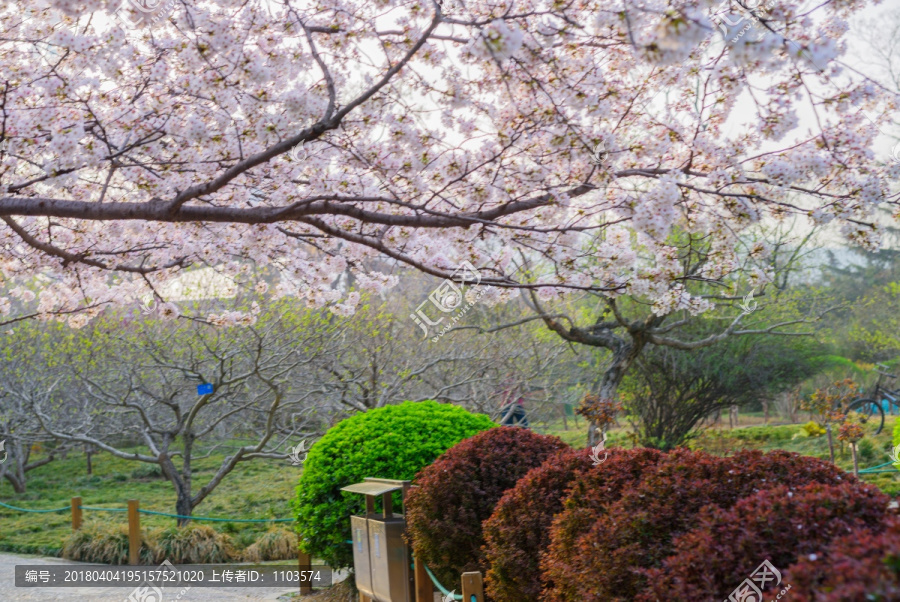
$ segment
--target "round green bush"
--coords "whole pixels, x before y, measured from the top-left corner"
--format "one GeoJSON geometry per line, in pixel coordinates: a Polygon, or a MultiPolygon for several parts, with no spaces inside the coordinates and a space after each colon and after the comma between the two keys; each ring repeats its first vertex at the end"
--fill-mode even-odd
{"type": "Polygon", "coordinates": [[[345,542],[351,539],[350,515],[364,513],[364,495],[341,492],[340,488],[363,481],[367,477],[412,480],[416,473],[458,442],[496,425],[487,416],[473,414],[457,406],[426,401],[404,403],[372,410],[352,416],[331,428],[309,451],[292,505],[296,519],[301,549],[335,569],[352,567],[352,548],[345,542]]]}

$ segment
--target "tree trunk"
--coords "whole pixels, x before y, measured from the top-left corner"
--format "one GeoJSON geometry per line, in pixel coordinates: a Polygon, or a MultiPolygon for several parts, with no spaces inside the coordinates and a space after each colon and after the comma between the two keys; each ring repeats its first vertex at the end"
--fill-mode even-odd
{"type": "Polygon", "coordinates": [[[26,488],[24,479],[21,480],[11,473],[5,472],[2,476],[11,484],[15,493],[26,493],[26,488]]]}
{"type": "MultiPolygon", "coordinates": [[[[193,508],[190,494],[184,495],[179,490],[176,502],[176,514],[184,516],[191,516],[193,508]]],[[[178,527],[185,527],[190,521],[190,519],[178,518],[177,523],[178,527]]]]}
{"type": "MultiPolygon", "coordinates": [[[[616,398],[618,387],[627,371],[640,354],[645,344],[636,340],[632,342],[624,342],[614,351],[612,363],[607,369],[602,378],[598,394],[600,398],[604,400],[616,398]]],[[[594,447],[603,437],[597,424],[591,421],[588,427],[588,445],[594,447]]]]}
{"type": "Polygon", "coordinates": [[[858,464],[857,447],[856,442],[851,442],[850,445],[852,453],[854,470],[854,475],[858,478],[859,473],[858,464]]]}
{"type": "Polygon", "coordinates": [[[835,457],[833,441],[831,423],[826,424],[826,429],[830,454],[830,458],[832,463],[836,462],[835,461],[835,457]]]}
{"type": "MultiPolygon", "coordinates": [[[[183,516],[191,516],[193,507],[193,503],[191,493],[191,484],[189,479],[185,479],[183,475],[178,472],[170,457],[163,451],[159,456],[159,463],[162,473],[172,484],[175,490],[176,496],[176,514],[183,516]]],[[[177,526],[182,527],[186,525],[190,522],[190,518],[177,518],[177,526]]]]}
{"type": "Polygon", "coordinates": [[[763,399],[762,403],[764,411],[764,426],[767,426],[769,418],[769,408],[768,401],[763,399]]]}
{"type": "Polygon", "coordinates": [[[25,493],[26,489],[27,473],[32,470],[49,463],[55,459],[55,452],[51,452],[48,456],[30,463],[28,461],[32,452],[29,444],[23,444],[19,441],[13,441],[12,446],[11,453],[8,453],[6,461],[0,465],[0,478],[5,478],[12,486],[16,493],[25,493]]]}
{"type": "Polygon", "coordinates": [[[16,439],[10,445],[10,449],[6,454],[6,460],[4,465],[0,466],[0,473],[12,486],[16,493],[25,493],[26,489],[26,483],[25,466],[30,452],[30,448],[27,444],[23,447],[20,441],[16,439]]]}

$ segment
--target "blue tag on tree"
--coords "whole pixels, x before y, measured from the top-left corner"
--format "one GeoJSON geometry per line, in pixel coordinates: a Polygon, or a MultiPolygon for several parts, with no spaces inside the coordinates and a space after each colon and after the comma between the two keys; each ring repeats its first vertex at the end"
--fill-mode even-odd
{"type": "Polygon", "coordinates": [[[213,394],[213,384],[208,383],[204,383],[197,386],[197,391],[198,395],[213,394]]]}

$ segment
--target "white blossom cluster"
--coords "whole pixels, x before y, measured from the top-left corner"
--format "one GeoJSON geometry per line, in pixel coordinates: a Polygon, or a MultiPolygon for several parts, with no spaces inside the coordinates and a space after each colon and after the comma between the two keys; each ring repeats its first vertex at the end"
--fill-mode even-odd
{"type": "MultiPolygon", "coordinates": [[[[834,83],[848,18],[865,0],[824,3],[810,16],[787,4],[765,5],[763,12],[771,32],[761,35],[754,29],[710,42],[725,14],[741,30],[754,20],[732,4],[675,0],[562,4],[546,0],[466,4],[465,15],[433,27],[434,15],[419,5],[392,5],[397,22],[385,29],[381,5],[353,0],[322,0],[315,8],[290,10],[258,0],[195,0],[149,28],[128,31],[113,15],[118,2],[56,0],[42,3],[13,2],[0,8],[0,73],[4,73],[0,182],[0,293],[0,315],[11,318],[33,312],[81,325],[107,305],[137,304],[192,269],[213,266],[225,277],[247,281],[246,265],[264,266],[278,275],[255,290],[270,297],[291,296],[346,316],[356,310],[362,293],[379,293],[397,283],[397,277],[374,259],[398,261],[441,276],[467,260],[487,277],[479,289],[481,303],[502,303],[518,294],[520,255],[533,259],[540,298],[553,299],[574,290],[637,295],[658,311],[705,311],[709,304],[690,295],[670,237],[675,231],[698,236],[711,243],[703,278],[726,279],[742,264],[735,250],[745,227],[795,214],[818,224],[832,223],[851,243],[879,245],[880,233],[873,221],[879,207],[896,211],[899,165],[873,152],[877,122],[896,112],[900,99],[847,73],[845,89],[834,83]],[[815,106],[814,131],[800,131],[801,115],[815,106]],[[737,116],[737,99],[749,96],[754,101],[737,116]],[[355,290],[342,285],[351,271],[355,290]]],[[[253,323],[253,312],[209,315],[208,321],[225,326],[253,323]]],[[[180,316],[178,305],[164,298],[154,310],[164,320],[180,316]]]]}

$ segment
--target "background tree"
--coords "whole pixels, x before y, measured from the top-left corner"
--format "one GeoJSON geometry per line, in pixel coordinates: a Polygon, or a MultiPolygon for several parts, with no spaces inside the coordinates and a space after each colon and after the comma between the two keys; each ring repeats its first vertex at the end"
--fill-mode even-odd
{"type": "Polygon", "coordinates": [[[67,329],[58,324],[42,324],[6,334],[0,349],[0,441],[5,441],[5,461],[0,464],[0,478],[6,479],[18,494],[26,491],[27,473],[54,460],[60,455],[65,455],[73,445],[56,441],[42,430],[33,410],[34,403],[45,403],[58,422],[63,423],[71,419],[70,408],[52,403],[60,398],[70,383],[57,350],[66,345],[67,329]],[[34,454],[35,447],[41,447],[43,454],[34,454]]]}
{"type": "MultiPolygon", "coordinates": [[[[520,289],[605,294],[610,301],[627,292],[650,301],[654,317],[707,306],[683,285],[690,279],[720,280],[731,271],[741,231],[760,220],[794,215],[836,223],[847,240],[877,245],[872,209],[897,203],[889,184],[900,168],[867,156],[877,132],[859,111],[872,108],[880,120],[892,110],[893,98],[859,77],[842,86],[823,76],[839,60],[843,19],[867,4],[861,0],[821,4],[802,17],[792,8],[752,15],[737,1],[703,9],[690,0],[670,0],[654,8],[602,0],[586,7],[539,0],[467,3],[447,15],[438,3],[384,5],[333,0],[314,6],[292,1],[184,2],[135,29],[88,11],[113,11],[118,2],[53,0],[45,5],[15,1],[0,8],[0,72],[12,74],[0,92],[0,262],[5,280],[49,279],[32,305],[5,296],[0,308],[10,319],[108,304],[133,303],[194,266],[215,266],[235,276],[248,260],[279,272],[277,295],[298,296],[339,312],[352,312],[360,297],[333,283],[350,269],[363,290],[378,291],[397,282],[391,273],[370,268],[376,256],[446,279],[466,260],[476,267],[491,290],[484,301],[501,302],[520,289]],[[706,261],[673,261],[687,249],[666,240],[675,225],[707,245],[706,261]],[[717,38],[719,10],[756,23],[760,36],[717,38]],[[545,265],[531,272],[512,260],[520,252],[545,265]],[[798,127],[800,110],[815,112],[809,127],[798,127]],[[725,127],[740,103],[741,126],[725,127]],[[639,257],[656,258],[650,268],[639,257]]],[[[601,320],[581,329],[609,339],[616,373],[665,325],[648,316],[621,318],[637,336],[618,343],[601,320]]]]}
{"type": "Polygon", "coordinates": [[[801,404],[801,409],[809,411],[817,416],[817,422],[825,428],[827,434],[831,463],[835,461],[832,424],[848,423],[848,417],[845,411],[847,405],[859,397],[857,385],[850,379],[833,382],[830,386],[818,389],[807,399],[801,404]]]}
{"type": "MultiPolygon", "coordinates": [[[[259,458],[289,459],[289,446],[322,430],[326,420],[309,400],[320,387],[309,376],[317,359],[329,353],[341,331],[324,324],[321,312],[295,313],[291,304],[284,302],[251,312],[253,319],[243,324],[215,328],[199,322],[114,319],[98,320],[74,339],[75,346],[66,359],[77,389],[66,392],[68,398],[81,397],[87,402],[77,422],[60,422],[54,418],[53,408],[38,400],[31,406],[45,432],[62,441],[85,443],[124,459],[158,465],[176,491],[176,513],[187,517],[239,463],[259,458]],[[223,448],[229,452],[213,475],[199,487],[195,487],[193,462],[223,448]],[[196,386],[202,383],[213,384],[213,392],[199,395],[196,386]],[[138,444],[147,451],[123,449],[138,444]]],[[[229,312],[222,312],[219,319],[230,320],[229,312]]]]}
{"type": "MultiPolygon", "coordinates": [[[[584,383],[594,377],[587,352],[578,352],[534,322],[524,329],[496,331],[487,336],[475,334],[479,327],[471,326],[443,337],[427,337],[408,316],[422,300],[427,299],[431,282],[415,274],[405,273],[400,276],[402,291],[389,291],[382,299],[375,295],[365,296],[352,317],[342,319],[342,334],[336,350],[316,364],[324,391],[316,400],[320,406],[348,412],[363,411],[403,400],[416,401],[430,399],[457,404],[498,419],[504,391],[514,389],[527,400],[529,412],[540,420],[558,419],[563,405],[577,399],[584,383]]],[[[527,308],[516,302],[490,307],[476,303],[468,310],[466,323],[487,324],[497,317],[518,321],[529,316],[527,308]]]]}
{"type": "MultiPolygon", "coordinates": [[[[676,232],[668,240],[673,246],[664,254],[659,254],[643,263],[642,268],[655,275],[665,271],[675,271],[687,275],[680,287],[684,309],[666,309],[638,291],[617,297],[597,295],[596,309],[578,314],[559,312],[547,307],[534,292],[529,293],[528,304],[548,328],[567,341],[604,349],[609,352],[596,392],[601,399],[614,400],[620,385],[627,372],[646,349],[656,346],[688,351],[714,346],[732,337],[773,334],[788,335],[811,334],[809,327],[799,332],[795,328],[815,321],[828,310],[815,295],[801,303],[793,302],[794,312],[777,311],[780,320],[762,320],[751,315],[758,309],[765,310],[751,295],[761,283],[761,274],[769,274],[765,279],[776,284],[770,288],[779,298],[781,289],[787,288],[787,275],[796,270],[798,241],[778,238],[771,244],[756,240],[742,240],[745,252],[734,257],[742,262],[734,267],[732,276],[744,274],[748,279],[733,278],[730,282],[711,280],[704,275],[716,250],[692,235],[676,232]],[[708,309],[717,301],[720,309],[734,307],[730,315],[721,311],[702,328],[692,328],[697,321],[696,315],[708,309]],[[776,254],[771,251],[795,246],[794,252],[776,254]],[[742,289],[749,292],[741,297],[735,292],[742,289]]],[[[597,441],[597,424],[589,427],[589,445],[597,441]]],[[[766,294],[763,286],[760,295],[766,294]]]]}
{"type": "MultiPolygon", "coordinates": [[[[623,383],[623,401],[639,445],[668,450],[682,445],[695,434],[699,424],[713,412],[734,405],[743,405],[769,398],[796,385],[823,368],[822,345],[809,338],[765,336],[750,338],[729,338],[713,346],[689,350],[680,350],[664,346],[654,346],[644,351],[623,383]]],[[[716,326],[705,321],[691,327],[695,335],[702,336],[704,331],[714,330],[716,326]]]]}

